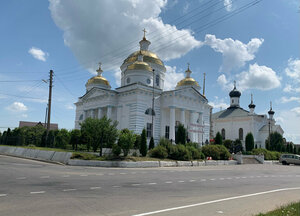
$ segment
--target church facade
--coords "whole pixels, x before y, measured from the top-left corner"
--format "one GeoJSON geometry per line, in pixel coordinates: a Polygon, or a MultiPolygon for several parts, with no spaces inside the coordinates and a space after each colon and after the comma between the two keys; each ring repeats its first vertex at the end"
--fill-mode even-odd
{"type": "Polygon", "coordinates": [[[253,102],[252,94],[251,97],[251,102],[248,107],[249,107],[249,111],[242,108],[239,106],[241,93],[237,90],[234,84],[234,89],[229,93],[230,99],[230,106],[226,109],[216,113],[212,114],[212,119],[213,135],[216,136],[217,132],[221,133],[223,140],[228,139],[233,140],[240,139],[245,150],[245,138],[247,134],[251,132],[254,138],[254,141],[258,148],[265,148],[265,141],[268,137],[271,132],[279,132],[282,136],[284,132],[280,125],[277,125],[274,116],[275,113],[272,109],[272,105],[270,106],[270,110],[268,111],[269,117],[265,114],[261,115],[254,112],[256,106],[253,102]]]}
{"type": "Polygon", "coordinates": [[[180,123],[184,125],[188,133],[188,139],[193,142],[198,142],[200,146],[204,143],[209,141],[210,135],[210,115],[212,107],[208,105],[208,101],[204,94],[200,93],[200,86],[191,76],[192,72],[188,65],[185,78],[178,82],[175,88],[169,91],[163,91],[166,69],[163,63],[156,54],[148,50],[151,43],[144,36],[140,43],[140,50],[133,53],[126,58],[121,66],[121,86],[113,90],[108,82],[102,75],[102,70],[100,65],[98,70],[98,74],[87,81],[86,86],[86,93],[75,102],[76,107],[75,128],[80,129],[80,123],[87,118],[102,118],[104,115],[113,120],[118,121],[118,129],[128,128],[139,135],[145,127],[147,134],[148,142],[152,135],[156,144],[162,136],[174,142],[175,140],[176,128],[180,123]]]}

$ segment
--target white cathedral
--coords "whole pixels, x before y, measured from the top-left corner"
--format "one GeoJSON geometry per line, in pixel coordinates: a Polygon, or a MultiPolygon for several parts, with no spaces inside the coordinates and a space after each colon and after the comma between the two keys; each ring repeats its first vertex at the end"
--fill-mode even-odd
{"type": "Polygon", "coordinates": [[[268,112],[269,118],[265,115],[256,114],[254,111],[256,106],[253,102],[253,98],[251,94],[251,102],[248,107],[249,107],[249,111],[245,110],[239,106],[240,100],[241,92],[236,89],[236,85],[234,82],[234,89],[229,93],[230,99],[230,106],[226,109],[216,113],[212,114],[212,119],[213,135],[216,136],[217,132],[221,133],[223,139],[227,139],[234,140],[238,139],[242,141],[243,147],[245,150],[245,136],[250,132],[253,134],[254,140],[258,148],[265,148],[265,141],[268,137],[270,132],[279,132],[282,136],[284,132],[280,125],[277,125],[274,116],[275,113],[272,109],[272,104],[270,105],[270,109],[268,112]]]}
{"type": "Polygon", "coordinates": [[[148,50],[150,43],[146,38],[145,33],[143,38],[139,43],[141,49],[133,53],[126,58],[121,66],[121,87],[112,90],[110,84],[102,75],[101,65],[97,71],[99,74],[87,80],[86,87],[86,93],[75,102],[76,107],[75,128],[80,129],[80,123],[87,118],[101,118],[106,115],[110,119],[118,121],[118,129],[128,128],[139,135],[145,127],[147,132],[148,142],[151,136],[153,136],[156,144],[162,136],[174,142],[175,140],[176,128],[181,123],[187,128],[188,138],[191,142],[197,142],[200,146],[209,141],[210,137],[210,116],[212,108],[208,103],[205,95],[200,93],[200,86],[191,76],[191,71],[188,65],[185,78],[178,82],[174,90],[167,91],[163,91],[166,69],[163,62],[158,58],[156,54],[148,50]]]}

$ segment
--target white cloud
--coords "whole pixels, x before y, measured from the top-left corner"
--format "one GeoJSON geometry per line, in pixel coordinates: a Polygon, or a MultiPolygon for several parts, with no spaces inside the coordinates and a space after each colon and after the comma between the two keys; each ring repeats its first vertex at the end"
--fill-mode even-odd
{"type": "Polygon", "coordinates": [[[280,110],[278,113],[278,117],[275,118],[280,120],[280,122],[281,126],[285,132],[283,136],[287,138],[287,141],[292,141],[297,144],[300,144],[299,121],[300,123],[300,107],[297,107],[290,110],[280,110]]]}
{"type": "Polygon", "coordinates": [[[98,61],[102,61],[104,70],[115,70],[119,68],[125,58],[131,53],[139,49],[138,41],[142,39],[142,29],[146,27],[147,33],[146,37],[152,43],[149,49],[155,51],[164,60],[168,60],[180,57],[188,52],[192,49],[202,44],[194,38],[191,31],[183,29],[179,31],[176,27],[164,23],[159,16],[162,10],[166,5],[166,1],[162,0],[145,1],[139,0],[135,0],[113,1],[109,0],[95,1],[77,1],[67,0],[63,1],[55,0],[50,0],[49,8],[53,19],[57,26],[63,30],[64,34],[64,42],[72,51],[81,64],[88,69],[94,70],[98,61]],[[171,42],[176,41],[176,43],[171,42]]]}
{"type": "Polygon", "coordinates": [[[183,13],[186,14],[190,6],[190,3],[188,2],[186,2],[183,8],[183,13]]]}
{"type": "Polygon", "coordinates": [[[288,97],[290,98],[285,97],[281,97],[280,102],[282,103],[286,103],[290,102],[295,101],[300,103],[300,97],[288,97]]]}
{"type": "Polygon", "coordinates": [[[212,35],[208,34],[205,36],[205,40],[204,44],[209,46],[217,52],[222,53],[223,59],[223,63],[220,69],[219,70],[223,72],[227,72],[227,73],[234,69],[237,69],[244,66],[246,62],[253,60],[255,57],[254,53],[255,54],[264,41],[264,39],[253,38],[246,44],[245,44],[238,40],[233,40],[232,38],[218,39],[217,39],[215,35],[212,35]]]}
{"type": "Polygon", "coordinates": [[[224,0],[224,4],[225,8],[228,12],[232,11],[232,0],[224,0]]]}
{"type": "Polygon", "coordinates": [[[7,110],[14,112],[23,112],[28,110],[28,108],[21,102],[14,102],[14,103],[6,107],[7,110]]]}
{"type": "Polygon", "coordinates": [[[32,48],[28,50],[28,53],[32,55],[33,57],[37,59],[45,62],[46,61],[46,57],[50,54],[46,53],[40,49],[38,48],[32,47],[32,48]]]}
{"type": "Polygon", "coordinates": [[[222,99],[217,98],[219,97],[217,96],[216,95],[214,101],[210,101],[208,104],[212,106],[215,112],[217,112],[217,111],[225,109],[229,107],[229,104],[225,103],[225,101],[222,97],[222,99]]]}
{"type": "Polygon", "coordinates": [[[252,65],[250,63],[248,71],[241,72],[241,73],[237,75],[239,88],[242,90],[251,89],[268,90],[276,88],[280,86],[280,82],[281,78],[277,76],[276,72],[272,70],[273,69],[266,66],[261,66],[256,63],[252,65]]]}
{"type": "Polygon", "coordinates": [[[286,74],[290,77],[294,79],[295,81],[300,82],[300,60],[298,59],[294,59],[290,58],[288,61],[288,66],[285,70],[286,74]]]}
{"type": "Polygon", "coordinates": [[[22,114],[21,117],[26,118],[29,116],[26,114],[22,114]]]}
{"type": "Polygon", "coordinates": [[[74,106],[70,104],[66,104],[65,107],[67,110],[74,110],[76,108],[74,106]]]}
{"type": "Polygon", "coordinates": [[[184,74],[179,72],[176,72],[176,66],[173,67],[169,66],[166,65],[166,71],[164,85],[164,90],[170,90],[175,88],[177,83],[178,82],[184,78],[184,74]]]}
{"type": "Polygon", "coordinates": [[[228,91],[232,90],[233,86],[233,84],[229,81],[227,79],[225,74],[221,74],[217,79],[217,83],[221,86],[223,90],[228,91]]]}

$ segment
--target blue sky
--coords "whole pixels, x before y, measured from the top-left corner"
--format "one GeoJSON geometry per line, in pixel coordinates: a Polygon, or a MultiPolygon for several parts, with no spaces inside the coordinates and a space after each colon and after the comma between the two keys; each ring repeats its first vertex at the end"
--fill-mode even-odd
{"type": "Polygon", "coordinates": [[[53,93],[52,122],[58,123],[60,128],[72,129],[74,125],[75,111],[74,102],[85,93],[85,82],[93,75],[99,61],[103,63],[104,76],[109,80],[113,89],[119,86],[120,71],[119,66],[129,54],[138,49],[138,43],[142,36],[144,27],[148,31],[147,38],[152,42],[150,49],[158,54],[167,66],[166,89],[172,89],[183,76],[189,61],[193,76],[202,87],[204,71],[206,75],[206,97],[214,107],[214,112],[227,108],[229,101],[228,93],[233,88],[233,81],[237,80],[237,87],[242,91],[241,106],[247,110],[252,92],[256,106],[255,113],[266,114],[272,100],[275,118],[285,131],[284,137],[296,143],[300,143],[300,85],[300,68],[299,51],[300,45],[299,4],[297,0],[263,0],[252,6],[253,0],[217,0],[169,1],[157,0],[153,1],[123,0],[84,1],[58,0],[43,1],[23,0],[1,1],[0,14],[1,39],[0,44],[0,130],[18,126],[19,120],[32,121],[44,121],[48,94],[48,85],[41,80],[48,78],[49,70],[53,69],[55,74],[53,93]],[[241,12],[248,4],[250,7],[241,12]]]}

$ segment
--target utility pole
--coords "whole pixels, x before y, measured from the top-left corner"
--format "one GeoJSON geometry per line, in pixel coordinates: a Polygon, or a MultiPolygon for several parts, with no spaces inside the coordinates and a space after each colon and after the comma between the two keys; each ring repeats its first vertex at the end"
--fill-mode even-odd
{"type": "Polygon", "coordinates": [[[205,96],[205,79],[206,73],[204,72],[203,86],[203,96],[205,96]]]}
{"type": "Polygon", "coordinates": [[[46,144],[47,146],[47,141],[49,133],[50,128],[50,124],[51,108],[51,104],[52,90],[53,74],[53,70],[50,70],[49,88],[48,106],[48,111],[47,115],[48,113],[47,124],[46,140],[46,144]]]}
{"type": "Polygon", "coordinates": [[[47,128],[47,119],[48,113],[47,115],[48,111],[48,103],[46,107],[45,119],[44,124],[44,128],[47,128]]]}
{"type": "Polygon", "coordinates": [[[152,94],[153,92],[152,103],[152,136],[154,140],[154,125],[153,124],[155,112],[154,111],[154,85],[155,75],[155,71],[153,68],[152,72],[153,70],[153,90],[152,94]]]}

